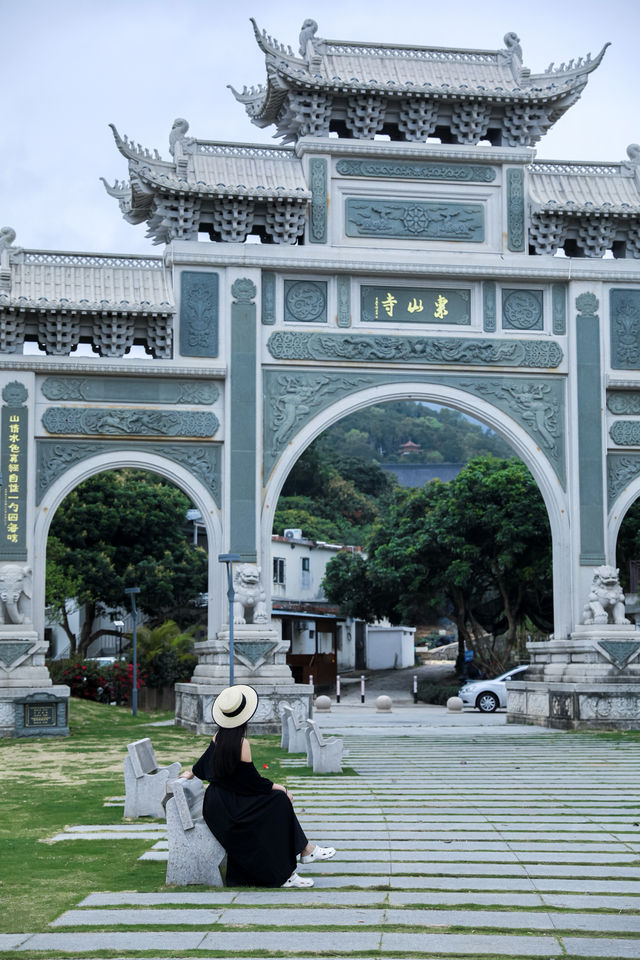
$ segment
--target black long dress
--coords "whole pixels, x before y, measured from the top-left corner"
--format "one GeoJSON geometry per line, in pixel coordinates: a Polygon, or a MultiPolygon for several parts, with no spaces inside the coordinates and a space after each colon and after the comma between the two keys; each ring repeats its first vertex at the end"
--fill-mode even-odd
{"type": "Polygon", "coordinates": [[[203,815],[208,827],[227,852],[226,886],[258,886],[277,887],[282,885],[296,869],[296,857],[306,846],[308,841],[297,819],[290,801],[284,791],[272,789],[272,781],[260,776],[252,762],[240,761],[234,775],[228,779],[214,779],[212,764],[215,745],[213,741],[193,767],[193,773],[200,779],[210,782],[204,795],[203,815]]]}

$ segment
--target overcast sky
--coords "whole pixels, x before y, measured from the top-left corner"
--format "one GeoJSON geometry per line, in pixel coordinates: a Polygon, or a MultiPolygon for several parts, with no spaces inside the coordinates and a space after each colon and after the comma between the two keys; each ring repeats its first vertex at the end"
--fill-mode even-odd
{"type": "Polygon", "coordinates": [[[274,131],[254,127],[225,85],[241,86],[264,82],[264,59],[255,42],[249,18],[254,15],[260,27],[297,51],[300,26],[307,16],[319,22],[318,36],[328,38],[499,50],[507,31],[519,33],[526,65],[536,72],[591,52],[594,57],[607,40],[612,43],[600,68],[592,74],[581,99],[538,145],[539,158],[621,161],[629,143],[640,141],[640,109],[639,0],[534,0],[530,4],[511,0],[460,0],[438,4],[404,0],[331,0],[303,4],[287,0],[0,0],[3,76],[0,187],[0,226],[12,226],[17,232],[16,244],[31,249],[159,253],[145,237],[145,225],[131,226],[123,221],[117,203],[104,192],[99,176],[111,181],[128,177],[126,163],[117,151],[107,123],[114,122],[121,133],[168,158],[168,135],[174,118],[181,115],[190,121],[190,134],[201,139],[263,143],[270,142],[274,131]]]}

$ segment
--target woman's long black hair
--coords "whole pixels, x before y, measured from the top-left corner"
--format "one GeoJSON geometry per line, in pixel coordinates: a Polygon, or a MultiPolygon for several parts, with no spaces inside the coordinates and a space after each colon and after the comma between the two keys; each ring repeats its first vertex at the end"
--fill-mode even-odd
{"type": "Polygon", "coordinates": [[[219,727],[215,737],[215,748],[213,758],[213,779],[228,779],[234,775],[241,758],[242,741],[246,737],[247,723],[241,726],[230,728],[219,727]]]}

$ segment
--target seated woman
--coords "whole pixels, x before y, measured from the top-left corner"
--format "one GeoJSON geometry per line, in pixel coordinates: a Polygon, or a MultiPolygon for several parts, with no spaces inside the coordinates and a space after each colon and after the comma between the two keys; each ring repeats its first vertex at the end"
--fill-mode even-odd
{"type": "Polygon", "coordinates": [[[296,859],[299,854],[301,863],[330,859],[336,852],[333,847],[324,848],[308,842],[294,812],[292,795],[285,787],[259,775],[251,759],[251,751],[246,735],[247,724],[258,707],[258,694],[252,687],[239,684],[225,689],[217,696],[212,709],[213,720],[220,728],[204,753],[194,765],[193,772],[185,772],[180,776],[189,779],[195,776],[210,783],[204,795],[203,815],[208,827],[227,852],[226,884],[230,886],[311,887],[314,880],[296,874],[296,859]]]}

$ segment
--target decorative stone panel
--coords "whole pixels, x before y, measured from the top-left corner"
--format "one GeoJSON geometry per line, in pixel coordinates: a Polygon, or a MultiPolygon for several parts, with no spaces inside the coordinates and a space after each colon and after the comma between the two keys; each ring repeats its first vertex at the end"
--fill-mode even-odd
{"type": "Polygon", "coordinates": [[[149,378],[77,376],[55,376],[46,378],[41,387],[43,396],[52,401],[112,402],[141,403],[212,404],[216,402],[220,392],[218,386],[211,382],[197,380],[149,378]]]}
{"type": "Polygon", "coordinates": [[[542,330],[544,325],[543,320],[543,294],[541,290],[528,290],[503,288],[502,293],[502,329],[538,330],[542,330]]]}
{"type": "Polygon", "coordinates": [[[486,164],[467,164],[447,162],[419,161],[391,158],[384,160],[375,158],[363,159],[343,158],[336,162],[336,172],[342,176],[357,177],[361,178],[423,180],[490,183],[496,180],[496,169],[486,164]]]}
{"type": "Polygon", "coordinates": [[[126,438],[126,440],[80,440],[40,439],[36,441],[37,476],[36,483],[36,497],[38,505],[50,486],[69,469],[78,463],[95,456],[109,454],[114,458],[124,452],[134,451],[155,454],[183,466],[199,480],[212,494],[216,504],[220,507],[221,444],[215,443],[191,443],[182,441],[166,444],[149,441],[140,442],[126,438]]]}
{"type": "Polygon", "coordinates": [[[469,325],[471,321],[471,288],[453,289],[446,287],[405,287],[389,286],[383,287],[362,285],[360,289],[361,309],[361,322],[366,323],[382,322],[469,325]]]}
{"type": "Polygon", "coordinates": [[[567,289],[565,284],[552,284],[552,330],[553,334],[558,336],[566,334],[566,321],[567,307],[566,303],[567,289]]]}
{"type": "Polygon", "coordinates": [[[351,277],[344,275],[339,275],[337,279],[337,326],[345,328],[351,326],[351,277]]]}
{"type": "Polygon", "coordinates": [[[520,168],[512,168],[507,170],[506,177],[507,225],[507,233],[508,249],[513,252],[525,252],[525,219],[524,196],[524,171],[520,168]]]}
{"type": "Polygon", "coordinates": [[[546,340],[494,339],[472,339],[418,336],[380,336],[294,331],[272,332],[267,345],[272,357],[279,360],[295,360],[350,361],[429,364],[500,365],[512,367],[556,368],[562,362],[563,352],[557,343],[546,340]]]}
{"type": "Polygon", "coordinates": [[[634,289],[611,289],[610,296],[611,366],[615,369],[640,369],[640,290],[634,289]]]}
{"type": "Polygon", "coordinates": [[[136,409],[98,408],[81,409],[49,407],[43,414],[42,423],[48,434],[59,434],[137,436],[205,437],[212,437],[218,429],[219,421],[213,412],[136,409]]]}
{"type": "Polygon", "coordinates": [[[614,423],[610,429],[609,433],[614,443],[621,446],[640,446],[640,421],[627,421],[619,420],[614,423]]]}
{"type": "Polygon", "coordinates": [[[181,278],[180,316],[179,320],[180,328],[179,346],[181,356],[211,358],[218,356],[219,292],[219,278],[217,273],[200,271],[182,271],[181,278]]]}
{"type": "Polygon", "coordinates": [[[284,280],[284,320],[290,322],[304,322],[327,323],[327,281],[296,280],[284,280]]]}
{"type": "Polygon", "coordinates": [[[312,196],[310,211],[309,240],[313,243],[327,243],[327,161],[323,158],[310,158],[310,185],[312,196]]]}
{"type": "Polygon", "coordinates": [[[345,231],[349,237],[384,237],[396,239],[432,239],[480,243],[484,242],[484,208],[481,204],[406,200],[364,199],[348,198],[346,202],[345,231]]]}
{"type": "Polygon", "coordinates": [[[640,475],[640,454],[626,453],[609,453],[607,457],[608,503],[610,510],[621,492],[640,475]]]}

